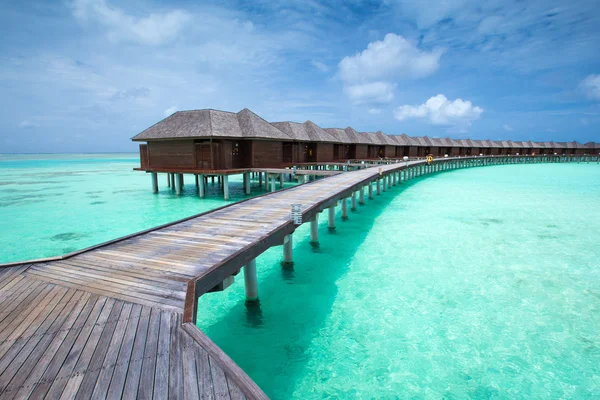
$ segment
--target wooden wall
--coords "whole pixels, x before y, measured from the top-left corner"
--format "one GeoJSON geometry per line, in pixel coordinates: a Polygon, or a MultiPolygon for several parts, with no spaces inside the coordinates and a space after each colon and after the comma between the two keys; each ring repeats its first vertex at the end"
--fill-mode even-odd
{"type": "Polygon", "coordinates": [[[152,168],[170,168],[195,169],[194,144],[193,140],[174,140],[172,141],[152,141],[148,142],[148,156],[149,166],[152,168]]]}
{"type": "Polygon", "coordinates": [[[385,146],[385,157],[390,158],[394,158],[395,156],[395,150],[396,146],[385,146]]]}
{"type": "Polygon", "coordinates": [[[409,151],[409,157],[417,157],[419,154],[418,147],[414,146],[410,146],[409,151]]]}
{"type": "Polygon", "coordinates": [[[282,153],[282,141],[268,141],[252,140],[252,167],[257,168],[274,167],[278,167],[282,165],[283,154],[282,153]]]}
{"type": "Polygon", "coordinates": [[[368,157],[368,146],[365,144],[357,144],[355,148],[355,158],[358,159],[364,159],[368,157]]]}
{"type": "Polygon", "coordinates": [[[317,146],[317,156],[316,161],[319,162],[329,162],[333,161],[333,158],[334,144],[330,143],[318,143],[317,146]]]}
{"type": "Polygon", "coordinates": [[[139,145],[140,157],[140,162],[141,168],[145,168],[149,167],[148,147],[147,144],[141,144],[139,145]]]}

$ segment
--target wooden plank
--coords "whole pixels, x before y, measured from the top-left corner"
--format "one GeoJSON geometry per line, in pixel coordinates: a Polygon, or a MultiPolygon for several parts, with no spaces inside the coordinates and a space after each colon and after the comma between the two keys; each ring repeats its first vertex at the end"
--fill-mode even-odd
{"type": "Polygon", "coordinates": [[[73,289],[63,291],[49,302],[42,312],[39,317],[35,319],[28,329],[30,332],[24,332],[18,339],[13,342],[11,347],[0,360],[0,371],[4,371],[0,374],[0,392],[5,390],[17,372],[22,375],[27,373],[25,371],[21,371],[21,367],[30,359],[38,359],[42,354],[44,348],[38,348],[37,346],[40,341],[45,338],[49,343],[51,336],[44,337],[52,326],[60,326],[67,317],[70,312],[72,307],[82,295],[80,294],[76,295],[77,291],[73,289]],[[32,354],[33,349],[38,349],[38,353],[32,354]]]}
{"type": "Polygon", "coordinates": [[[193,323],[184,323],[183,327],[186,333],[207,352],[210,357],[218,364],[227,375],[234,379],[238,386],[245,394],[248,399],[269,399],[266,395],[243,371],[236,363],[232,360],[201,331],[193,323]]]}
{"type": "Polygon", "coordinates": [[[89,398],[94,389],[103,364],[105,359],[117,325],[124,305],[122,301],[116,300],[106,321],[98,341],[94,348],[89,364],[85,367],[82,379],[76,392],[75,398],[79,400],[85,398],[89,398]]]}
{"type": "Polygon", "coordinates": [[[103,309],[107,302],[107,298],[103,297],[92,296],[86,307],[86,313],[82,313],[84,318],[77,320],[75,327],[61,345],[50,365],[43,375],[40,383],[32,393],[32,397],[39,398],[43,397],[48,398],[59,398],[68,380],[95,325],[103,309]]]}
{"type": "Polygon", "coordinates": [[[171,338],[169,356],[170,354],[169,367],[169,397],[179,399],[183,398],[183,362],[182,349],[183,345],[182,338],[181,315],[177,314],[171,314],[171,338]]]}
{"type": "MultiPolygon", "coordinates": [[[[105,398],[108,391],[109,386],[117,361],[117,360],[129,321],[130,314],[134,305],[131,303],[126,303],[124,304],[109,345],[102,366],[91,395],[92,399],[98,399],[105,398]]],[[[82,392],[81,387],[78,395],[82,392]]]]}
{"type": "Polygon", "coordinates": [[[32,357],[29,358],[23,368],[28,369],[27,363],[33,363],[33,369],[29,374],[21,373],[12,381],[7,389],[7,392],[14,392],[17,388],[18,390],[15,394],[15,398],[27,398],[36,387],[41,380],[42,376],[61,347],[63,343],[67,338],[78,320],[85,320],[91,311],[95,301],[90,301],[90,293],[80,292],[81,296],[76,305],[71,309],[67,319],[65,321],[55,333],[55,336],[46,336],[52,339],[51,343],[46,347],[45,342],[41,342],[38,346],[40,349],[44,349],[44,353],[39,360],[32,357]]]}
{"type": "Polygon", "coordinates": [[[193,349],[195,353],[197,379],[198,383],[200,397],[204,399],[215,399],[215,392],[212,379],[209,357],[205,350],[200,345],[196,344],[193,349]]]}
{"type": "Polygon", "coordinates": [[[171,323],[172,322],[171,318],[172,314],[163,311],[161,314],[156,363],[156,367],[154,381],[154,386],[153,399],[168,399],[169,395],[169,372],[170,352],[171,334],[172,330],[171,323]]]}
{"type": "Polygon", "coordinates": [[[183,366],[183,389],[184,399],[200,399],[197,378],[195,355],[193,345],[193,341],[190,336],[184,333],[182,336],[183,348],[182,358],[183,366]]]}
{"type": "Polygon", "coordinates": [[[83,349],[80,354],[72,374],[67,381],[61,396],[62,399],[71,399],[75,397],[84,378],[97,347],[108,320],[112,312],[116,302],[116,299],[108,298],[104,307],[95,325],[92,329],[91,333],[83,349]]]}
{"type": "Polygon", "coordinates": [[[149,327],[151,308],[144,306],[141,311],[141,314],[137,329],[131,357],[128,370],[126,371],[127,375],[123,392],[123,398],[137,398],[138,388],[140,380],[142,365],[149,327]]]}
{"type": "Polygon", "coordinates": [[[120,349],[110,384],[107,393],[107,398],[121,398],[125,383],[134,345],[134,341],[137,332],[141,314],[142,306],[138,304],[134,304],[131,311],[122,343],[120,349]]]}
{"type": "Polygon", "coordinates": [[[227,382],[229,389],[229,393],[232,400],[244,400],[246,399],[242,391],[241,390],[233,380],[228,376],[227,377],[227,382]]]}
{"type": "Polygon", "coordinates": [[[151,311],[148,332],[144,353],[138,391],[137,395],[138,399],[152,399],[153,396],[154,380],[156,365],[158,343],[158,339],[160,331],[161,311],[153,307],[151,311]]]}
{"type": "Polygon", "coordinates": [[[230,399],[229,393],[229,389],[227,385],[225,374],[218,364],[219,363],[209,356],[209,361],[214,393],[216,398],[221,399],[230,399]]]}

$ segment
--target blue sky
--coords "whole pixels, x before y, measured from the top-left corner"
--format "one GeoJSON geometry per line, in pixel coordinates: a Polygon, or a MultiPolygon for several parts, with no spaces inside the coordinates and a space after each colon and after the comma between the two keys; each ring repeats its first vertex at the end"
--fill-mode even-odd
{"type": "Polygon", "coordinates": [[[128,139],[175,110],[209,108],[237,111],[246,107],[270,121],[292,120],[302,122],[309,119],[323,127],[353,127],[358,130],[439,137],[486,139],[600,141],[600,9],[595,1],[494,1],[447,0],[438,3],[410,0],[357,1],[265,0],[250,2],[227,0],[218,2],[97,0],[45,1],[8,0],[0,3],[0,114],[0,152],[92,152],[136,150],[128,139]]]}

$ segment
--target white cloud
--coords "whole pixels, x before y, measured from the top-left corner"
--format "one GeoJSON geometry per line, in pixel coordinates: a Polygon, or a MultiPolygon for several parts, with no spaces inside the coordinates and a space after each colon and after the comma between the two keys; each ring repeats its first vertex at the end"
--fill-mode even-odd
{"type": "Polygon", "coordinates": [[[584,118],[581,118],[580,121],[581,124],[585,126],[589,125],[589,123],[588,119],[584,118]]]}
{"type": "Polygon", "coordinates": [[[400,77],[417,78],[433,74],[439,67],[439,61],[443,51],[438,49],[430,52],[420,50],[412,43],[403,37],[389,32],[382,41],[376,41],[368,44],[367,49],[352,56],[344,57],[339,64],[339,76],[346,82],[369,81],[396,78],[400,77]]]}
{"type": "Polygon", "coordinates": [[[591,74],[584,79],[581,83],[581,87],[589,98],[600,100],[600,75],[591,74]]]}
{"type": "Polygon", "coordinates": [[[78,20],[83,23],[91,21],[101,24],[108,30],[108,36],[111,41],[118,42],[132,42],[147,45],[159,45],[170,41],[176,37],[184,26],[191,20],[191,16],[186,12],[179,10],[175,10],[159,13],[152,13],[146,16],[139,17],[126,14],[122,9],[108,5],[105,0],[76,0],[72,3],[73,13],[78,20]]]}
{"type": "Polygon", "coordinates": [[[327,72],[329,71],[329,67],[327,65],[320,61],[316,60],[312,60],[311,63],[316,69],[322,72],[327,72]]]}
{"type": "Polygon", "coordinates": [[[506,131],[514,131],[514,130],[510,125],[506,124],[504,124],[503,127],[506,131]]]}
{"type": "Polygon", "coordinates": [[[376,115],[381,114],[382,110],[379,108],[370,108],[368,111],[368,113],[376,115]]]}
{"type": "Polygon", "coordinates": [[[484,110],[481,107],[475,106],[469,101],[464,101],[459,98],[453,101],[448,100],[444,95],[440,94],[430,98],[424,104],[418,105],[404,105],[396,108],[394,112],[395,118],[401,121],[410,118],[424,118],[430,123],[434,125],[444,125],[456,127],[463,131],[470,126],[472,121],[478,119],[484,110]]]}
{"type": "Polygon", "coordinates": [[[38,124],[29,120],[25,120],[23,121],[18,124],[19,128],[27,129],[34,128],[39,126],[38,124]]]}
{"type": "Polygon", "coordinates": [[[163,113],[165,117],[167,117],[171,115],[177,111],[178,107],[176,106],[172,106],[166,109],[165,109],[163,113]]]}
{"type": "Polygon", "coordinates": [[[411,79],[420,78],[434,73],[439,67],[439,61],[443,51],[438,49],[430,52],[418,49],[416,45],[399,35],[388,33],[383,40],[369,43],[366,49],[351,56],[345,57],[339,62],[337,76],[344,82],[344,91],[354,104],[387,103],[393,101],[397,79],[411,79]]]}
{"type": "Polygon", "coordinates": [[[349,85],[344,88],[345,93],[354,104],[366,104],[377,103],[379,104],[388,103],[392,101],[394,97],[394,91],[397,85],[386,82],[372,82],[370,83],[359,84],[353,85],[349,85]]]}

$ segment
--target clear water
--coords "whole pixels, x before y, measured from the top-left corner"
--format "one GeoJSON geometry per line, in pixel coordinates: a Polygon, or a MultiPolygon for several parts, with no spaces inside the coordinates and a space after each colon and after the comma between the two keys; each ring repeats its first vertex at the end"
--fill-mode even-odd
{"type": "MultiPolygon", "coordinates": [[[[186,176],[183,196],[177,196],[166,186],[166,174],[159,174],[159,194],[152,195],[150,175],[132,169],[139,166],[139,156],[135,154],[106,154],[60,155],[0,155],[0,263],[60,255],[225,205],[245,198],[241,175],[230,176],[230,201],[226,202],[218,185],[209,183],[205,200],[198,198],[192,175],[186,176]]],[[[253,195],[263,193],[254,181],[253,195]]]]}
{"type": "Polygon", "coordinates": [[[226,292],[202,296],[199,306],[198,325],[274,399],[351,398],[414,398],[437,399],[598,398],[600,389],[600,166],[596,164],[497,166],[447,172],[400,185],[352,213],[348,222],[339,221],[336,234],[327,234],[324,214],[320,223],[321,247],[314,252],[309,243],[307,226],[299,227],[294,236],[295,267],[291,271],[280,268],[281,248],[272,248],[258,258],[260,308],[245,308],[242,275],[226,292]]]}

